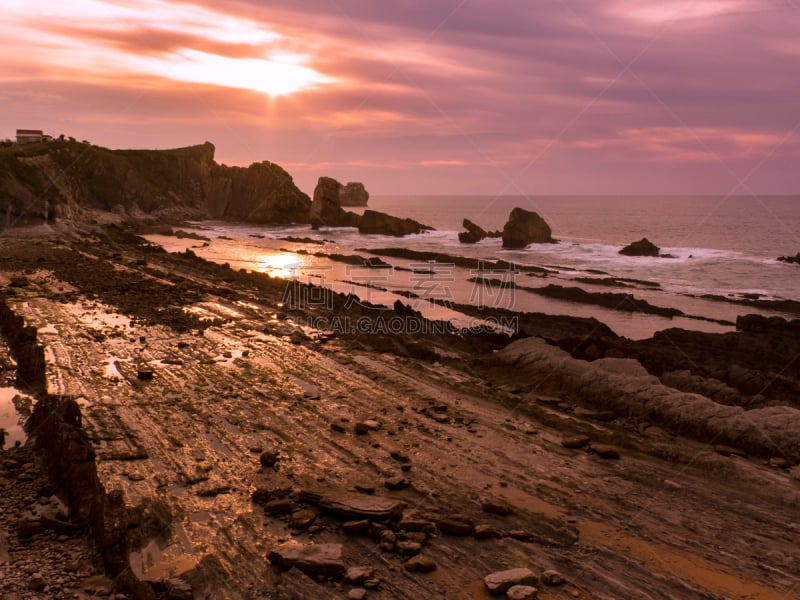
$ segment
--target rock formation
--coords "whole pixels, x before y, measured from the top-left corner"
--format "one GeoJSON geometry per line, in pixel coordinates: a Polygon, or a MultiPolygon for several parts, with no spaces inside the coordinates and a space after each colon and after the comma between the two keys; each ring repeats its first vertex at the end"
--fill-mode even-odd
{"type": "Polygon", "coordinates": [[[659,256],[660,248],[651,242],[646,237],[640,240],[632,243],[620,250],[618,253],[629,256],[646,256],[657,257],[659,256]]]}
{"type": "Polygon", "coordinates": [[[238,167],[228,167],[215,164],[211,170],[210,186],[207,198],[208,213],[213,218],[268,224],[273,223],[289,223],[306,222],[310,203],[309,197],[296,187],[291,176],[281,167],[268,161],[258,162],[246,168],[238,167]]]}
{"type": "Polygon", "coordinates": [[[502,232],[503,248],[512,249],[521,249],[532,243],[556,243],[551,234],[551,230],[547,223],[536,213],[517,207],[512,210],[502,232]]]}
{"type": "Polygon", "coordinates": [[[359,226],[359,232],[363,234],[376,234],[400,237],[412,234],[418,234],[424,231],[434,229],[428,226],[423,225],[411,219],[404,219],[392,216],[381,212],[370,210],[366,210],[363,214],[359,226]]]}
{"type": "Polygon", "coordinates": [[[341,184],[335,179],[328,177],[320,177],[314,192],[313,201],[309,210],[309,219],[314,230],[322,226],[337,227],[358,227],[361,220],[361,216],[345,210],[341,207],[340,196],[341,184]]]}
{"type": "Polygon", "coordinates": [[[487,237],[489,235],[485,230],[468,219],[464,218],[462,225],[467,231],[458,233],[459,242],[463,243],[476,243],[487,237]]]}
{"type": "Polygon", "coordinates": [[[295,186],[290,175],[280,167],[268,162],[257,163],[247,168],[221,166],[214,161],[214,146],[209,142],[196,146],[167,150],[113,150],[74,141],[54,141],[40,144],[0,148],[0,226],[31,224],[74,218],[93,210],[109,211],[128,217],[153,216],[182,218],[212,218],[267,223],[305,222],[311,200],[295,186]]]}
{"type": "Polygon", "coordinates": [[[794,256],[781,256],[776,260],[784,262],[789,263],[800,264],[800,252],[799,252],[794,256]]]}
{"type": "Polygon", "coordinates": [[[349,182],[339,189],[339,200],[341,206],[367,206],[369,195],[362,182],[349,182]]]}

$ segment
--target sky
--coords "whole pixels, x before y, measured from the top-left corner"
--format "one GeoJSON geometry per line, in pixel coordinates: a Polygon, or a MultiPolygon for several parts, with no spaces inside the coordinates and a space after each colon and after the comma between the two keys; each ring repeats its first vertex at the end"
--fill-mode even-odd
{"type": "Polygon", "coordinates": [[[267,159],[284,167],[309,194],[320,175],[361,182],[374,194],[800,194],[800,0],[68,0],[0,0],[0,138],[12,138],[17,128],[41,129],[112,148],[172,148],[212,141],[218,162],[237,166],[267,159]]]}

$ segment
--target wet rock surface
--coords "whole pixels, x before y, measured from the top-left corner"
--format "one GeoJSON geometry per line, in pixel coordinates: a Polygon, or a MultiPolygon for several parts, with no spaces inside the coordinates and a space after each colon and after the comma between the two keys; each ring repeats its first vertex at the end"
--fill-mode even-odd
{"type": "MultiPolygon", "coordinates": [[[[331,337],[300,324],[304,313],[283,305],[286,283],[205,263],[187,253],[168,255],[116,230],[101,235],[0,239],[0,286],[23,274],[29,283],[4,300],[10,313],[37,330],[47,392],[59,402],[41,404],[42,414],[61,415],[59,445],[68,447],[70,427],[84,433],[93,453],[69,452],[71,468],[93,468],[100,486],[88,497],[102,500],[102,536],[89,526],[74,534],[53,529],[77,524],[82,502],[77,494],[34,531],[35,509],[44,481],[35,475],[60,464],[46,448],[16,460],[14,450],[1,451],[0,504],[18,496],[19,507],[0,511],[0,585],[4,594],[33,599],[58,586],[51,597],[100,596],[199,598],[406,598],[487,597],[485,577],[513,569],[528,569],[535,578],[509,582],[537,589],[539,598],[686,598],[789,598],[799,583],[796,516],[800,503],[791,427],[765,431],[785,450],[784,463],[714,448],[742,446],[694,429],[707,398],[666,387],[640,364],[628,359],[579,360],[541,340],[499,350],[455,337],[424,341],[434,360],[422,360],[344,336],[331,337]],[[92,562],[97,541],[104,539],[116,564],[92,562]],[[153,366],[152,380],[138,378],[140,364],[153,366]],[[395,490],[384,485],[399,476],[406,484],[395,490]],[[616,450],[619,459],[601,459],[600,451],[616,450]],[[567,448],[561,441],[580,436],[582,441],[567,448]],[[669,399],[683,401],[670,413],[669,399]]],[[[531,316],[527,322],[564,340],[569,332],[592,332],[591,322],[531,316]]],[[[760,340],[753,328],[780,329],[776,324],[747,321],[741,332],[760,340]]]]}

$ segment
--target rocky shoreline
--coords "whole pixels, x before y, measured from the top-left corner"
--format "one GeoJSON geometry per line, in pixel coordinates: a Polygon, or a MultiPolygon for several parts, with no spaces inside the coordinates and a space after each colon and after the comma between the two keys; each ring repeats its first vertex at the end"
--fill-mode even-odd
{"type": "Polygon", "coordinates": [[[426,321],[403,303],[381,310],[333,293],[315,305],[313,288],[206,262],[189,252],[170,254],[123,229],[90,227],[73,233],[10,231],[0,239],[3,335],[16,364],[16,384],[39,399],[29,424],[30,446],[1,452],[5,510],[0,534],[0,591],[8,598],[66,597],[169,598],[310,598],[532,597],[547,598],[733,597],[784,598],[800,585],[794,516],[800,503],[800,422],[798,418],[797,321],[742,317],[734,334],[715,335],[671,329],[649,340],[632,342],[587,319],[518,313],[521,337],[462,332],[426,321]],[[335,318],[370,324],[360,331],[312,326],[335,318]],[[54,496],[64,505],[56,516],[43,517],[54,496]],[[47,518],[70,528],[56,535],[47,518]],[[378,330],[376,323],[396,323],[397,330],[378,330]],[[32,522],[29,537],[15,528],[32,522]],[[38,502],[43,508],[34,515],[24,514],[38,502]]]}

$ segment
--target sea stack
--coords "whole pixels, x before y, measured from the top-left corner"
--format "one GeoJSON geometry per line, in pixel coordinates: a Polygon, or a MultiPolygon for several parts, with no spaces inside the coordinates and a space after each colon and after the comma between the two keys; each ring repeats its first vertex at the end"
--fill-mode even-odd
{"type": "Polygon", "coordinates": [[[340,190],[343,186],[335,179],[323,176],[319,178],[318,183],[315,189],[312,202],[309,211],[309,219],[313,229],[317,229],[322,226],[339,227],[359,227],[361,216],[345,210],[340,205],[340,190]]]}
{"type": "Polygon", "coordinates": [[[362,182],[349,182],[339,188],[339,202],[342,207],[360,207],[367,206],[369,194],[362,182]]]}
{"type": "Polygon", "coordinates": [[[556,243],[551,235],[552,231],[548,224],[535,212],[529,211],[516,207],[511,212],[509,218],[504,227],[502,234],[503,248],[508,249],[521,249],[532,243],[556,243]]]}

